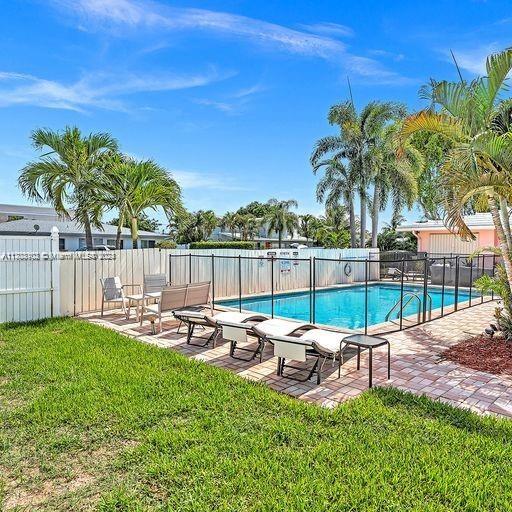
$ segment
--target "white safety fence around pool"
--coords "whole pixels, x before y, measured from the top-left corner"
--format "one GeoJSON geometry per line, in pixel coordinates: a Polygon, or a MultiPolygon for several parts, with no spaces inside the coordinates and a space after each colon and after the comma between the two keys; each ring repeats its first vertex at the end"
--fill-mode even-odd
{"type": "MultiPolygon", "coordinates": [[[[339,260],[360,260],[378,258],[378,249],[284,249],[252,251],[230,249],[212,250],[146,249],[110,251],[78,252],[58,252],[58,230],[50,237],[0,237],[0,322],[34,320],[54,316],[68,316],[99,310],[101,306],[101,278],[119,276],[123,284],[142,284],[145,274],[164,274],[172,284],[215,280],[215,291],[217,298],[237,296],[241,285],[243,294],[264,293],[272,288],[277,292],[306,288],[310,287],[312,258],[319,258],[316,263],[317,287],[365,280],[364,262],[355,261],[347,273],[346,263],[339,262],[335,264],[323,262],[321,258],[339,260]],[[173,265],[174,258],[182,259],[185,264],[173,265]],[[213,254],[216,261],[213,275],[211,261],[213,254]],[[243,258],[258,257],[256,261],[243,258]],[[271,258],[276,258],[270,266],[271,258]]],[[[367,277],[373,280],[378,278],[378,270],[367,277]]]]}

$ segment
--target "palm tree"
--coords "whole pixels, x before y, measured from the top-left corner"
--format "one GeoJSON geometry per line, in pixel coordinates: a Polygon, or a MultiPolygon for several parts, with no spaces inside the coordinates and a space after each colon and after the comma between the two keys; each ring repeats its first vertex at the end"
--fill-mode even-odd
{"type": "Polygon", "coordinates": [[[293,207],[298,208],[298,202],[294,199],[286,200],[270,199],[267,204],[270,206],[269,211],[265,219],[269,227],[269,231],[278,233],[278,247],[282,248],[282,235],[285,230],[292,235],[294,230],[298,228],[298,222],[297,215],[289,210],[293,207]]]}
{"type": "Polygon", "coordinates": [[[307,214],[299,216],[299,232],[301,236],[305,237],[307,242],[314,237],[315,232],[318,228],[318,219],[314,216],[310,214],[307,214]]]}
{"type": "Polygon", "coordinates": [[[348,164],[348,174],[352,185],[358,192],[360,203],[360,247],[364,247],[366,240],[366,219],[368,196],[368,190],[378,162],[376,158],[377,154],[375,150],[385,126],[391,121],[405,115],[405,107],[400,104],[389,102],[380,102],[374,101],[366,105],[358,115],[352,102],[347,102],[330,107],[328,118],[329,124],[339,127],[339,134],[325,137],[317,141],[310,160],[314,170],[326,156],[330,159],[347,160],[348,164]]]}
{"type": "Polygon", "coordinates": [[[423,169],[424,161],[420,151],[413,146],[409,141],[404,142],[399,153],[398,148],[398,134],[402,124],[396,123],[383,127],[381,134],[372,150],[376,164],[374,168],[372,179],[374,187],[372,205],[372,247],[377,247],[379,213],[385,209],[389,196],[392,196],[393,214],[398,215],[404,206],[411,208],[418,194],[418,179],[423,169]]]}
{"type": "Polygon", "coordinates": [[[33,200],[51,203],[58,213],[79,223],[84,229],[87,249],[93,249],[92,227],[101,228],[101,217],[104,205],[98,199],[98,184],[104,153],[117,151],[117,141],[106,133],[94,133],[84,136],[77,127],[66,127],[62,133],[47,129],[37,129],[31,135],[33,146],[38,150],[44,152],[37,161],[28,163],[22,170],[18,182],[23,194],[33,200]]]}
{"type": "Polygon", "coordinates": [[[259,228],[261,225],[261,220],[255,216],[251,214],[236,214],[236,219],[237,225],[240,231],[242,240],[248,240],[254,238],[258,233],[259,228]]]}
{"type": "Polygon", "coordinates": [[[219,220],[215,214],[212,210],[207,210],[205,211],[201,210],[195,213],[197,219],[197,223],[201,236],[202,240],[207,240],[210,238],[213,231],[219,224],[219,220]]]}
{"type": "Polygon", "coordinates": [[[232,239],[234,240],[235,236],[238,226],[238,218],[236,213],[231,212],[227,212],[221,219],[220,224],[223,229],[227,229],[230,231],[232,239]]]}
{"type": "Polygon", "coordinates": [[[147,209],[155,210],[160,206],[170,220],[173,216],[182,214],[183,210],[180,187],[167,171],[151,160],[138,161],[125,157],[120,158],[115,157],[112,164],[106,164],[106,171],[99,185],[104,192],[103,197],[104,205],[115,206],[119,209],[119,219],[123,218],[123,224],[129,218],[132,241],[132,245],[134,249],[138,247],[138,220],[147,209]]]}
{"type": "Polygon", "coordinates": [[[510,129],[510,114],[511,100],[501,101],[500,96],[507,88],[506,79],[512,68],[512,48],[489,56],[486,62],[486,75],[469,82],[462,81],[458,83],[432,81],[429,87],[423,89],[422,94],[432,102],[431,107],[406,118],[401,134],[403,142],[416,132],[426,131],[440,134],[450,140],[451,146],[447,151],[440,169],[441,180],[445,191],[445,223],[452,231],[467,239],[474,239],[474,235],[465,223],[462,214],[465,206],[471,199],[489,207],[499,242],[508,283],[512,285],[512,237],[509,221],[509,209],[512,202],[512,133],[510,129]]]}
{"type": "Polygon", "coordinates": [[[345,167],[338,157],[326,160],[320,161],[314,169],[315,174],[321,168],[325,168],[325,173],[317,185],[316,193],[318,202],[325,202],[326,208],[329,209],[333,208],[340,204],[346,205],[348,210],[349,216],[350,242],[352,247],[356,247],[357,243],[355,210],[354,207],[353,198],[355,187],[355,177],[350,175],[346,166],[345,167]]]}

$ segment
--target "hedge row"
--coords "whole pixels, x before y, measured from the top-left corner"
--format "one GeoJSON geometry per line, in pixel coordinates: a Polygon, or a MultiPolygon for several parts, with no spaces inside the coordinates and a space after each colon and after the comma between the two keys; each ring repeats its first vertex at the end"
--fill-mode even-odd
{"type": "Polygon", "coordinates": [[[204,241],[202,242],[194,242],[190,243],[190,249],[251,249],[255,249],[255,245],[254,242],[246,241],[221,242],[215,241],[204,241]]]}

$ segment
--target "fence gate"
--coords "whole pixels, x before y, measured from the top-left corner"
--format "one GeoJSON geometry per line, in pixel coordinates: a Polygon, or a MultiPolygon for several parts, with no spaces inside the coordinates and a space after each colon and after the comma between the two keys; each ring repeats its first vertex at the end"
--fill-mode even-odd
{"type": "Polygon", "coordinates": [[[58,232],[55,239],[54,235],[50,237],[20,237],[12,236],[0,238],[0,323],[14,321],[14,322],[35,320],[60,315],[58,293],[59,273],[58,269],[59,261],[54,256],[58,250],[58,232]]]}

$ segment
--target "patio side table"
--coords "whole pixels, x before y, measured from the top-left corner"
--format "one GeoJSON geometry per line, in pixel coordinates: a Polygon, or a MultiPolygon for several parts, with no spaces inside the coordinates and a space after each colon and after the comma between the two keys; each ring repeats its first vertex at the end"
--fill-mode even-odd
{"type": "Polygon", "coordinates": [[[387,360],[388,380],[390,379],[390,343],[386,338],[375,336],[360,334],[354,334],[343,339],[344,345],[341,351],[340,358],[342,357],[342,354],[346,347],[350,345],[357,347],[357,369],[360,370],[360,355],[361,349],[369,349],[369,388],[372,388],[373,366],[373,349],[385,345],[388,347],[388,356],[387,360]]]}

